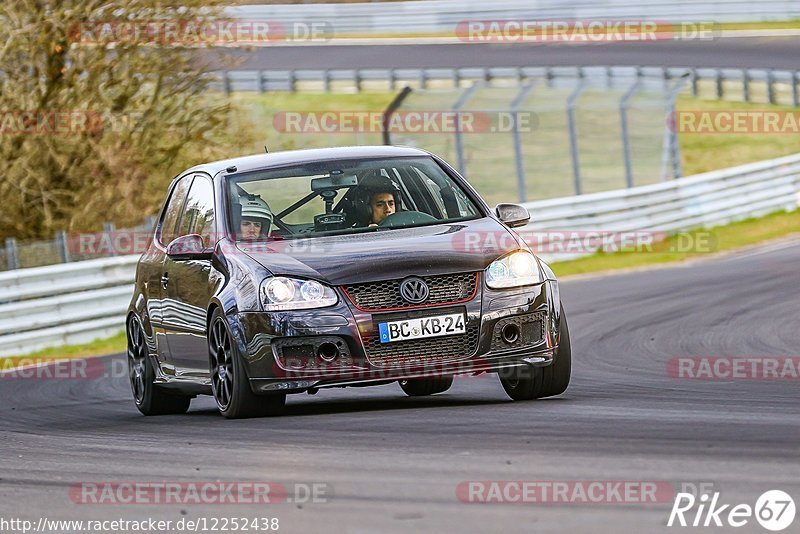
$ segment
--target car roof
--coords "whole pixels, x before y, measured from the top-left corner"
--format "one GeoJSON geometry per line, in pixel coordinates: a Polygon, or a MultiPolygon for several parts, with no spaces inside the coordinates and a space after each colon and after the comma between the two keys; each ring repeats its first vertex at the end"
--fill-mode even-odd
{"type": "Polygon", "coordinates": [[[291,164],[300,164],[318,161],[359,158],[385,158],[409,156],[429,156],[429,152],[411,147],[387,146],[351,146],[343,147],[308,149],[284,151],[239,157],[201,164],[191,168],[185,172],[205,172],[213,176],[233,166],[237,173],[263,169],[291,164]]]}

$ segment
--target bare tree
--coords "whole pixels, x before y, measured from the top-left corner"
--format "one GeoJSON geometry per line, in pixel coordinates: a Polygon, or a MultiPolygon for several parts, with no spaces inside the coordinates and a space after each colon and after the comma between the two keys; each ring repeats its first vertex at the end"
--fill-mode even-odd
{"type": "Polygon", "coordinates": [[[11,235],[19,237],[51,236],[56,229],[80,230],[93,228],[103,220],[114,220],[121,224],[137,223],[154,210],[170,177],[188,164],[224,153],[229,108],[208,94],[208,76],[197,49],[210,44],[197,29],[221,19],[213,0],[182,0],[176,9],[156,0],[14,0],[0,6],[0,196],[4,200],[0,216],[0,237],[11,235]]]}

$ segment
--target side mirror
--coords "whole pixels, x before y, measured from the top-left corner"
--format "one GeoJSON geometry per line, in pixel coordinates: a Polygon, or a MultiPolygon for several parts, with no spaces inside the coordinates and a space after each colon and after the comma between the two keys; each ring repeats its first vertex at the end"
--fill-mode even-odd
{"type": "Polygon", "coordinates": [[[496,206],[495,211],[499,220],[509,227],[514,228],[527,225],[530,220],[530,214],[528,209],[518,204],[506,203],[501,203],[496,206]]]}
{"type": "Polygon", "coordinates": [[[203,238],[197,234],[191,234],[175,238],[167,247],[166,252],[167,256],[174,260],[192,260],[211,259],[214,250],[205,248],[203,238]]]}

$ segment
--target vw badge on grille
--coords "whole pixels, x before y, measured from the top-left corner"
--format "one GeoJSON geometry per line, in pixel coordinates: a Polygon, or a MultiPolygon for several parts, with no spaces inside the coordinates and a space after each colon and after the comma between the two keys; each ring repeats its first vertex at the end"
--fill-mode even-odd
{"type": "Polygon", "coordinates": [[[403,299],[412,304],[418,304],[423,302],[429,298],[429,289],[425,281],[417,277],[412,277],[404,280],[400,285],[400,292],[403,299]]]}

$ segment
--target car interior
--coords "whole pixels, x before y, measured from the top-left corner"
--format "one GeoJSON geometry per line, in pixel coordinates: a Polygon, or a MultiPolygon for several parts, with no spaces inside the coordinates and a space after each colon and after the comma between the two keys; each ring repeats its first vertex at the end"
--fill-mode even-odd
{"type": "MultiPolygon", "coordinates": [[[[475,218],[480,213],[467,195],[453,180],[431,162],[425,165],[413,162],[406,163],[392,162],[372,162],[367,166],[337,168],[336,162],[329,163],[327,172],[309,174],[307,167],[287,169],[238,178],[231,177],[231,195],[234,199],[244,195],[258,195],[273,209],[273,219],[270,228],[262,228],[262,238],[279,239],[346,233],[433,224],[475,218]],[[368,226],[370,215],[369,199],[372,192],[368,183],[377,179],[391,183],[395,194],[397,211],[381,221],[377,228],[368,226]]],[[[238,228],[242,210],[238,202],[231,202],[233,228],[238,228]]]]}

